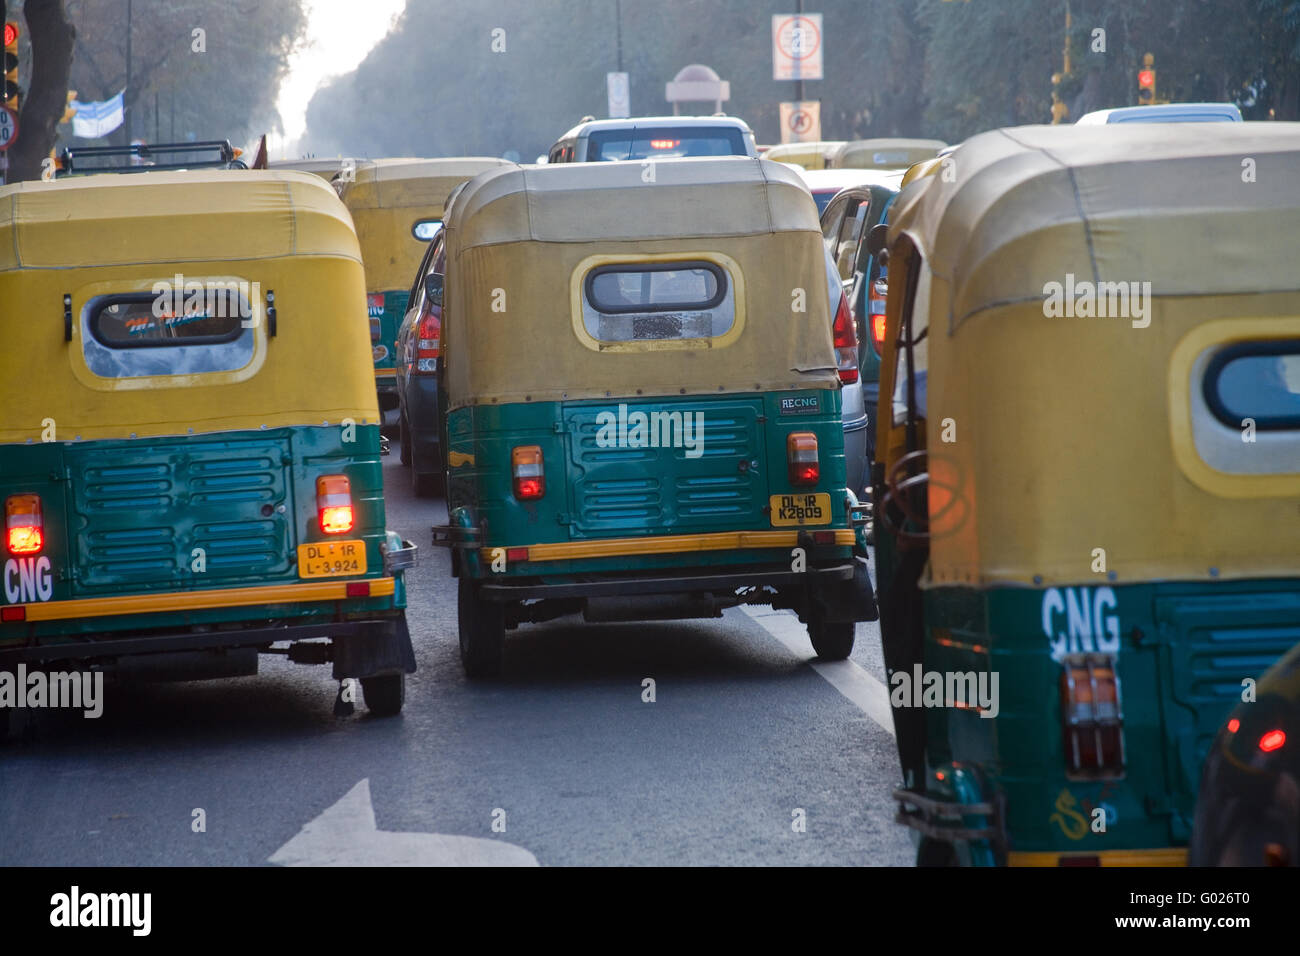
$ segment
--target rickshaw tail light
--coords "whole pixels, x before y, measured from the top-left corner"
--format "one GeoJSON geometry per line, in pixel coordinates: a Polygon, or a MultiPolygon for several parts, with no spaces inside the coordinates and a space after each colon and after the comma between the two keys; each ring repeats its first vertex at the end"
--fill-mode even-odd
{"type": "Polygon", "coordinates": [[[514,447],[511,453],[514,496],[521,501],[542,498],[545,492],[544,462],[540,445],[514,447]]]}
{"type": "Polygon", "coordinates": [[[873,346],[879,356],[882,352],[886,329],[886,315],[873,313],[871,316],[871,325],[873,346]]]}
{"type": "Polygon", "coordinates": [[[1286,739],[1286,735],[1284,731],[1280,729],[1275,729],[1267,732],[1261,737],[1258,745],[1260,750],[1267,753],[1277,750],[1284,746],[1286,739]]]}
{"type": "Polygon", "coordinates": [[[325,534],[339,534],[349,532],[354,528],[354,512],[350,489],[350,481],[345,475],[328,475],[319,477],[316,483],[318,516],[321,529],[325,534]]]}
{"type": "Polygon", "coordinates": [[[793,432],[787,437],[787,457],[790,482],[795,485],[812,485],[818,483],[820,475],[817,438],[813,432],[793,432]]]}
{"type": "Polygon", "coordinates": [[[842,383],[850,384],[858,381],[859,374],[857,348],[858,344],[855,326],[846,295],[842,291],[836,314],[833,329],[839,376],[842,383]]]}
{"type": "Polygon", "coordinates": [[[5,502],[6,545],[9,552],[16,555],[26,555],[39,553],[43,547],[43,516],[40,496],[34,494],[10,495],[5,502]]]}
{"type": "Polygon", "coordinates": [[[1066,773],[1073,776],[1102,777],[1122,775],[1125,765],[1125,748],[1120,687],[1113,656],[1100,654],[1068,655],[1064,660],[1060,682],[1062,729],[1066,773]]]}

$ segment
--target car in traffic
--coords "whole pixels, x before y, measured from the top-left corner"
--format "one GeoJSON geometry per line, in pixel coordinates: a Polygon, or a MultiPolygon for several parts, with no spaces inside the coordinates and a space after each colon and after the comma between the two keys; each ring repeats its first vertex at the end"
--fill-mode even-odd
{"type": "Polygon", "coordinates": [[[1167,103],[1115,108],[1090,112],[1080,117],[1074,125],[1096,125],[1128,123],[1244,122],[1239,108],[1234,103],[1167,103]]]}
{"type": "Polygon", "coordinates": [[[735,117],[717,115],[705,117],[678,116],[596,120],[588,118],[562,135],[548,152],[548,164],[663,159],[699,156],[740,156],[757,157],[758,153],[753,132],[743,120],[735,117]]]}
{"type": "MultiPolygon", "coordinates": [[[[1294,547],[1300,452],[1300,304],[1290,239],[1300,227],[1300,194],[1286,173],[1244,191],[1233,173],[1243,155],[1275,170],[1300,171],[1300,123],[1225,124],[1210,137],[1189,124],[1130,124],[1107,132],[1077,125],[1007,128],[969,138],[953,155],[960,176],[920,176],[897,197],[886,228],[889,276],[873,499],[882,642],[904,786],[895,792],[899,820],[915,833],[920,864],[1060,866],[1176,865],[1187,861],[1205,758],[1245,688],[1300,641],[1300,552],[1294,547]]],[[[1242,747],[1271,746],[1269,711],[1258,702],[1242,747]]]]}
{"type": "Polygon", "coordinates": [[[447,469],[447,524],[434,527],[434,543],[450,547],[457,585],[461,658],[469,677],[491,677],[502,672],[506,630],[571,614],[600,622],[716,618],[728,607],[752,603],[792,609],[807,626],[812,646],[824,659],[844,659],[853,647],[855,621],[874,619],[875,607],[861,534],[864,515],[846,485],[840,388],[858,372],[849,327],[831,322],[833,286],[813,201],[792,169],[763,159],[725,158],[663,161],[649,190],[636,163],[566,163],[490,171],[468,182],[448,210],[438,386],[447,469]],[[590,216],[594,195],[603,214],[590,216]]]}
{"type": "Polygon", "coordinates": [[[1300,866],[1300,644],[1296,645],[1251,686],[1241,686],[1241,700],[1217,733],[1203,768],[1188,861],[1192,866],[1300,866]]]}
{"type": "Polygon", "coordinates": [[[416,547],[385,527],[378,412],[367,350],[360,250],[347,211],[327,183],[305,172],[195,170],[26,182],[0,188],[0,409],[0,494],[6,514],[0,580],[0,671],[107,670],[138,679],[205,679],[256,674],[260,654],[278,654],[300,663],[330,664],[339,682],[358,680],[369,711],[390,716],[403,708],[405,676],[416,668],[405,613],[404,570],[414,562],[416,547]]]}
{"type": "Polygon", "coordinates": [[[401,410],[396,358],[398,327],[406,310],[411,278],[432,237],[441,229],[443,203],[453,188],[485,169],[510,163],[490,156],[424,159],[380,159],[345,168],[331,179],[352,216],[362,253],[366,277],[371,359],[380,412],[401,410]]]}

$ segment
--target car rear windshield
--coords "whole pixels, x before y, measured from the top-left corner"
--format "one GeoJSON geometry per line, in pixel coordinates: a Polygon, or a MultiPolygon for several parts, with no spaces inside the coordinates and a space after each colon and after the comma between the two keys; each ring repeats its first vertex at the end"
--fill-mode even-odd
{"type": "Polygon", "coordinates": [[[605,161],[698,156],[747,156],[743,131],[734,127],[685,127],[680,128],[605,130],[592,132],[588,139],[587,161],[605,161]]]}

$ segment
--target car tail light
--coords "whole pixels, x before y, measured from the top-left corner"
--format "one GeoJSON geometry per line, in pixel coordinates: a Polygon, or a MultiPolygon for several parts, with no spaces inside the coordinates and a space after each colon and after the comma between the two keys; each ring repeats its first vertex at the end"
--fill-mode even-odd
{"type": "Polygon", "coordinates": [[[812,485],[818,483],[820,476],[817,439],[815,434],[810,432],[794,432],[787,437],[787,457],[790,482],[795,485],[812,485]]]}
{"type": "Polygon", "coordinates": [[[43,546],[43,521],[41,499],[37,494],[23,494],[6,497],[5,506],[6,545],[10,554],[21,555],[39,554],[43,546]]]}
{"type": "Polygon", "coordinates": [[[417,332],[416,374],[429,374],[436,371],[436,360],[440,354],[440,321],[437,315],[428,312],[420,321],[417,332]]]}
{"type": "Polygon", "coordinates": [[[350,489],[350,481],[345,475],[326,475],[318,478],[316,483],[318,516],[321,529],[325,534],[339,534],[351,531],[354,526],[354,512],[350,489]]]}
{"type": "Polygon", "coordinates": [[[878,280],[871,285],[868,300],[868,313],[873,347],[878,355],[882,355],[886,325],[886,309],[887,283],[883,280],[878,280]]]}
{"type": "Polygon", "coordinates": [[[847,384],[857,382],[859,377],[857,348],[858,344],[855,324],[848,303],[847,297],[842,291],[834,322],[834,346],[836,350],[838,371],[841,382],[847,384]]]}
{"type": "Polygon", "coordinates": [[[541,498],[545,492],[544,462],[540,445],[513,447],[511,458],[512,462],[513,488],[515,497],[520,500],[528,500],[541,498]]]}
{"type": "Polygon", "coordinates": [[[1085,654],[1067,656],[1063,662],[1060,686],[1063,739],[1067,774],[1076,776],[1109,777],[1122,775],[1125,765],[1125,752],[1120,687],[1113,656],[1085,654]]]}
{"type": "Polygon", "coordinates": [[[1286,733],[1281,729],[1274,729],[1268,731],[1262,735],[1259,741],[1258,746],[1262,752],[1269,753],[1277,750],[1284,746],[1286,741],[1286,733]]]}

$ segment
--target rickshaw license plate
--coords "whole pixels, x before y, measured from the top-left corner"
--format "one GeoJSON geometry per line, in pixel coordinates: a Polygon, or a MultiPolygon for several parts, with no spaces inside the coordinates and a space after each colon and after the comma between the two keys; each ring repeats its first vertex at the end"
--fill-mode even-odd
{"type": "Polygon", "coordinates": [[[813,494],[770,495],[771,525],[776,526],[788,526],[830,524],[831,518],[831,497],[829,493],[817,493],[813,494]]]}
{"type": "Polygon", "coordinates": [[[361,540],[341,540],[298,545],[299,578],[311,578],[355,575],[365,573],[367,569],[365,542],[361,540]]]}

